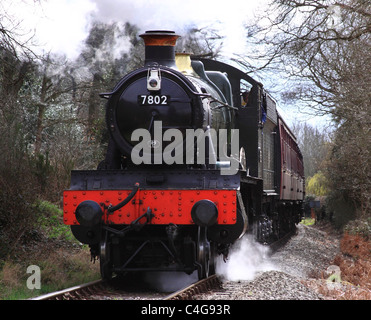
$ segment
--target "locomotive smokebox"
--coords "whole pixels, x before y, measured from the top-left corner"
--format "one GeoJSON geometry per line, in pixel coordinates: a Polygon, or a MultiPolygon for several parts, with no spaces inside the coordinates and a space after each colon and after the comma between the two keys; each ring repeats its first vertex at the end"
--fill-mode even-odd
{"type": "Polygon", "coordinates": [[[144,39],[145,45],[145,67],[153,65],[156,63],[159,65],[165,66],[173,68],[177,68],[175,61],[175,48],[176,40],[180,37],[173,31],[156,31],[147,31],[139,36],[144,39]]]}

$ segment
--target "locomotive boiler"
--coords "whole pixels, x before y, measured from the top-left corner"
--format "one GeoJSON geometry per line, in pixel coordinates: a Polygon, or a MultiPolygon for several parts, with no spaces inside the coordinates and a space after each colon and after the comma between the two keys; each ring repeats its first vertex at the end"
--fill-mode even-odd
{"type": "Polygon", "coordinates": [[[148,31],[141,35],[145,43],[145,61],[144,66],[125,75],[111,92],[100,94],[106,100],[106,122],[110,138],[105,158],[95,170],[71,171],[71,189],[64,191],[64,220],[78,240],[90,246],[93,259],[99,257],[102,278],[110,278],[114,274],[136,271],[182,271],[190,274],[196,270],[200,279],[215,272],[215,256],[221,254],[227,258],[230,246],[247,232],[253,232],[259,242],[268,243],[290,232],[301,218],[304,182],[302,157],[294,136],[277,112],[274,100],[265,92],[263,85],[236,68],[220,62],[206,59],[193,59],[187,54],[175,54],[175,46],[178,35],[171,31],[148,31]]]}

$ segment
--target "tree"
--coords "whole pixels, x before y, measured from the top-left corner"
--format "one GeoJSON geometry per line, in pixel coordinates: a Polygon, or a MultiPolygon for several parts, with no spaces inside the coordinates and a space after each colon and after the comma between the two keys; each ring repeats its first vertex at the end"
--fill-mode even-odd
{"type": "Polygon", "coordinates": [[[364,217],[370,217],[371,213],[371,156],[370,152],[371,140],[370,131],[371,125],[368,119],[368,126],[349,121],[344,122],[336,131],[330,159],[326,173],[330,182],[330,186],[334,193],[340,198],[349,200],[352,206],[359,209],[360,216],[364,217]]]}
{"type": "Polygon", "coordinates": [[[307,182],[306,193],[312,195],[320,197],[323,196],[327,196],[328,192],[328,182],[326,176],[320,171],[319,171],[307,180],[307,182]]]}
{"type": "Polygon", "coordinates": [[[333,194],[332,199],[347,199],[361,214],[370,216],[371,183],[370,176],[370,128],[371,110],[370,106],[371,96],[370,86],[371,82],[371,6],[369,1],[359,0],[318,0],[273,0],[268,12],[258,27],[250,28],[249,40],[251,44],[256,46],[255,54],[240,60],[240,64],[254,71],[281,71],[288,79],[283,97],[286,103],[290,101],[310,107],[315,115],[330,115],[334,126],[330,157],[327,170],[323,170],[327,177],[333,194]]]}
{"type": "Polygon", "coordinates": [[[219,35],[215,29],[210,26],[202,28],[197,28],[196,26],[188,27],[184,35],[177,41],[176,50],[178,52],[182,52],[189,53],[195,56],[204,57],[211,59],[216,59],[220,54],[223,44],[223,37],[219,35]]]}
{"type": "Polygon", "coordinates": [[[292,100],[304,102],[308,106],[318,115],[329,114],[337,118],[344,116],[344,108],[339,107],[344,97],[344,92],[351,93],[343,87],[349,86],[351,80],[354,87],[358,88],[357,92],[361,91],[359,86],[364,90],[370,79],[368,74],[359,69],[357,65],[368,67],[370,46],[370,21],[371,17],[370,6],[367,1],[359,0],[326,1],[302,0],[275,0],[271,2],[270,9],[264,17],[260,19],[260,26],[248,26],[249,34],[248,40],[253,47],[256,54],[251,54],[245,59],[238,62],[252,72],[262,70],[275,72],[279,71],[291,80],[289,89],[283,95],[286,100],[292,100]]]}
{"type": "Polygon", "coordinates": [[[309,178],[314,176],[318,172],[324,169],[327,163],[326,160],[328,154],[330,150],[330,137],[329,133],[325,130],[320,131],[317,127],[314,127],[306,123],[295,122],[292,127],[292,130],[297,138],[299,147],[301,151],[303,156],[304,166],[304,171],[305,177],[309,178]]]}
{"type": "Polygon", "coordinates": [[[9,252],[23,234],[33,226],[33,222],[28,220],[32,210],[31,206],[38,187],[34,183],[27,156],[27,131],[24,125],[27,119],[27,110],[18,98],[26,81],[28,73],[33,69],[35,56],[28,46],[29,42],[20,40],[19,28],[16,22],[11,20],[6,12],[0,12],[0,138],[0,237],[0,257],[9,252]]]}
{"type": "Polygon", "coordinates": [[[94,22],[86,40],[80,56],[74,64],[74,70],[85,69],[89,75],[90,87],[86,110],[89,130],[92,132],[97,129],[103,116],[102,101],[98,94],[112,90],[117,81],[132,68],[136,67],[135,63],[131,63],[137,59],[137,55],[133,54],[133,42],[137,43],[136,37],[139,29],[127,23],[126,24],[112,23],[108,24],[100,22],[94,22]]]}

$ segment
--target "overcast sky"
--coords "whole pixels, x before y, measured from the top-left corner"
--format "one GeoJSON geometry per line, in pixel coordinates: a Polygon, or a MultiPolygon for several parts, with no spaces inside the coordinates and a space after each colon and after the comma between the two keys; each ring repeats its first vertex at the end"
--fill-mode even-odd
{"type": "Polygon", "coordinates": [[[35,3],[31,0],[1,0],[0,9],[12,14],[14,21],[21,21],[21,25],[28,34],[34,33],[39,44],[41,50],[65,53],[71,60],[78,55],[80,43],[86,38],[91,22],[95,19],[108,22],[116,21],[127,22],[138,25],[142,31],[154,29],[173,30],[181,34],[185,27],[193,24],[199,27],[203,27],[212,25],[219,28],[221,35],[226,35],[224,48],[228,55],[237,52],[243,52],[244,42],[243,24],[254,19],[254,13],[268,1],[246,0],[232,0],[226,1],[204,0],[77,0],[41,0],[35,3]]]}

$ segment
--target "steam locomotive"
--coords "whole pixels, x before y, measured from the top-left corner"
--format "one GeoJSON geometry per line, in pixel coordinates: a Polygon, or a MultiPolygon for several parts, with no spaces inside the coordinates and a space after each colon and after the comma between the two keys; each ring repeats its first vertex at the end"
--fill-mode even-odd
{"type": "Polygon", "coordinates": [[[231,245],[247,232],[254,233],[257,241],[264,243],[275,241],[294,229],[301,218],[304,193],[303,159],[295,137],[277,111],[275,102],[264,89],[263,85],[236,68],[221,62],[207,59],[195,59],[184,53],[175,55],[175,46],[178,36],[172,31],[148,31],[141,35],[145,43],[145,61],[144,66],[125,75],[111,92],[101,94],[102,98],[108,99],[106,107],[106,121],[110,138],[105,158],[95,170],[71,171],[71,189],[63,191],[64,223],[71,226],[72,233],[81,242],[90,246],[92,258],[99,258],[102,279],[110,279],[112,275],[135,271],[180,271],[190,274],[196,271],[200,280],[215,272],[215,256],[221,253],[226,259],[231,245]]]}

